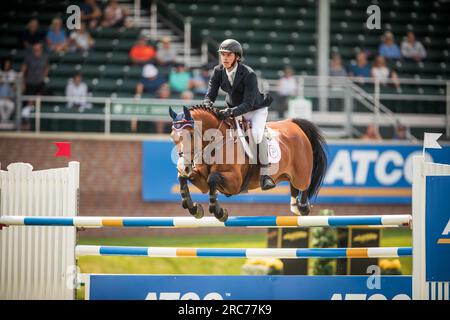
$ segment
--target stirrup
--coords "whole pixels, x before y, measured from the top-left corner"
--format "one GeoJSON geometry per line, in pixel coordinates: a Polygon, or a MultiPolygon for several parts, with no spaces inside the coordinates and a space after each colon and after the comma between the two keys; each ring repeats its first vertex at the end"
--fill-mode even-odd
{"type": "Polygon", "coordinates": [[[262,175],[261,177],[260,175],[260,186],[262,190],[268,190],[276,187],[276,185],[272,178],[270,176],[266,175],[262,175]]]}

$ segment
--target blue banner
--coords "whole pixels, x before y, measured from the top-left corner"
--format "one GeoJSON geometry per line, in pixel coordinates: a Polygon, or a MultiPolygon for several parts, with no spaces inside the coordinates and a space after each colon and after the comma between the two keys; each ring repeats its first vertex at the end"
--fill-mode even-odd
{"type": "Polygon", "coordinates": [[[133,275],[91,275],[89,286],[89,299],[96,300],[186,300],[363,300],[386,299],[390,300],[411,299],[411,276],[383,276],[379,277],[355,276],[216,276],[187,276],[133,275]]]}
{"type": "Polygon", "coordinates": [[[450,280],[450,209],[450,176],[428,176],[426,180],[426,213],[427,217],[425,226],[426,230],[426,280],[433,282],[449,282],[450,280]]]}
{"type": "MultiPolygon", "coordinates": [[[[320,203],[376,203],[407,204],[411,203],[412,161],[414,155],[422,153],[422,146],[409,144],[391,144],[331,143],[327,145],[328,163],[328,170],[317,200],[320,203]]],[[[172,141],[168,140],[143,142],[143,165],[142,196],[144,201],[180,201],[179,188],[177,177],[176,163],[177,157],[172,141]]],[[[220,201],[229,202],[254,202],[267,203],[280,202],[287,203],[290,199],[290,192],[288,182],[279,184],[275,189],[263,192],[259,189],[252,190],[248,193],[230,197],[220,196],[220,201]]],[[[445,145],[442,149],[427,149],[426,155],[427,159],[439,163],[450,164],[450,147],[445,145]]],[[[189,185],[194,201],[205,202],[209,201],[207,195],[203,195],[195,186],[189,185]]]]}

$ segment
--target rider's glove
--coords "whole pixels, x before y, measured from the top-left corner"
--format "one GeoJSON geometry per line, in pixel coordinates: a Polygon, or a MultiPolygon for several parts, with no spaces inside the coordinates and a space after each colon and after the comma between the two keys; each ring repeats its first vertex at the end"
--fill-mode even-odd
{"type": "Polygon", "coordinates": [[[225,120],[231,117],[233,114],[232,115],[232,110],[229,108],[224,109],[220,110],[218,114],[218,118],[221,120],[225,120]]]}

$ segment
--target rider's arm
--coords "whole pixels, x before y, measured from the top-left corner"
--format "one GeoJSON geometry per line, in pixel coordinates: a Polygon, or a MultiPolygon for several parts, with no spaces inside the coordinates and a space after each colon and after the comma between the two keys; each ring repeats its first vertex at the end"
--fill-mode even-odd
{"type": "Polygon", "coordinates": [[[203,103],[208,105],[212,105],[215,101],[217,97],[220,85],[220,79],[221,75],[220,70],[221,69],[215,68],[213,73],[209,81],[208,85],[208,89],[205,95],[205,97],[203,103]]]}
{"type": "Polygon", "coordinates": [[[236,107],[232,108],[232,112],[233,116],[238,116],[246,113],[252,110],[255,101],[258,93],[259,93],[256,74],[254,73],[249,73],[244,80],[245,87],[243,100],[241,104],[236,107]]]}

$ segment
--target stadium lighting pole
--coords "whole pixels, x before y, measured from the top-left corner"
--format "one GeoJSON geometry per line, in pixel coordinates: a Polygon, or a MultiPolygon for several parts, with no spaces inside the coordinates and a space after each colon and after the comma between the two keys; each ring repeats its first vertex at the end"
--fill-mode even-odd
{"type": "Polygon", "coordinates": [[[330,43],[329,39],[330,31],[330,0],[317,0],[318,21],[317,54],[318,71],[319,81],[319,109],[321,112],[328,111],[328,87],[329,65],[329,50],[330,43]]]}

